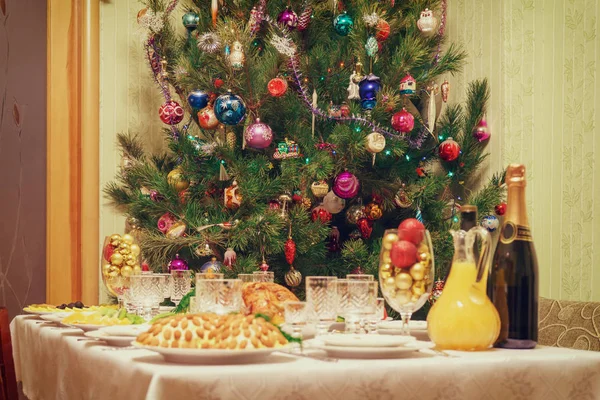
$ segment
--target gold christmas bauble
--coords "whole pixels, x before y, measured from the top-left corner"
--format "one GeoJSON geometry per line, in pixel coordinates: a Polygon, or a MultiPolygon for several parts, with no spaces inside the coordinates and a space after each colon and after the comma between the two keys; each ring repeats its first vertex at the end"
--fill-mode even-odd
{"type": "Polygon", "coordinates": [[[377,132],[372,132],[365,138],[366,142],[366,147],[369,152],[375,154],[383,151],[386,145],[386,141],[385,137],[381,134],[377,132]]]}
{"type": "Polygon", "coordinates": [[[129,245],[133,244],[134,242],[134,237],[132,235],[128,234],[124,234],[122,237],[123,242],[129,245]]]}
{"type": "Polygon", "coordinates": [[[120,272],[120,268],[116,266],[112,265],[109,269],[109,276],[113,277],[118,276],[120,272]]]}
{"type": "Polygon", "coordinates": [[[422,243],[417,247],[418,253],[429,253],[429,247],[424,243],[422,243]]]}
{"type": "Polygon", "coordinates": [[[385,264],[391,264],[392,260],[391,259],[390,252],[388,251],[384,251],[381,256],[381,261],[385,264]]]}
{"type": "Polygon", "coordinates": [[[411,298],[411,301],[414,303],[418,302],[421,296],[419,295],[413,294],[411,298]]]}
{"type": "Polygon", "coordinates": [[[141,274],[142,271],[140,266],[139,265],[135,265],[132,269],[133,270],[133,274],[141,274]]]}
{"type": "Polygon", "coordinates": [[[428,264],[429,266],[430,258],[430,253],[426,252],[420,252],[422,253],[418,253],[418,258],[420,262],[427,266],[428,264]]]}
{"type": "Polygon", "coordinates": [[[412,278],[416,281],[420,281],[424,279],[425,275],[425,267],[423,264],[419,263],[415,263],[410,269],[410,274],[412,278]]]}
{"type": "Polygon", "coordinates": [[[141,251],[140,246],[134,243],[135,244],[131,244],[130,247],[131,255],[134,257],[140,256],[139,255],[141,251]]]}
{"type": "Polygon", "coordinates": [[[395,281],[394,277],[390,277],[386,279],[385,279],[383,283],[383,284],[386,288],[391,289],[395,287],[395,281]]]}
{"type": "Polygon", "coordinates": [[[411,302],[412,295],[411,291],[407,290],[397,290],[395,294],[395,298],[397,302],[403,305],[407,304],[411,302]]]}
{"type": "Polygon", "coordinates": [[[133,273],[133,268],[130,266],[123,266],[120,271],[122,276],[127,277],[131,276],[133,273]]]}
{"type": "Polygon", "coordinates": [[[105,277],[106,276],[109,274],[111,266],[110,264],[104,264],[102,267],[102,273],[105,277]]]}
{"type": "Polygon", "coordinates": [[[130,260],[126,260],[125,264],[132,267],[136,264],[136,260],[132,259],[130,260]]]}
{"type": "Polygon", "coordinates": [[[110,261],[113,266],[117,265],[117,266],[122,264],[123,260],[123,256],[121,254],[114,252],[116,253],[113,253],[110,259],[110,261]]]}
{"type": "Polygon", "coordinates": [[[388,251],[390,251],[393,245],[398,239],[398,235],[395,233],[389,233],[384,236],[384,237],[382,241],[383,248],[388,251]]]}
{"type": "Polygon", "coordinates": [[[426,291],[426,286],[424,281],[418,281],[413,284],[411,289],[413,294],[416,295],[420,296],[424,294],[426,291]]]}
{"type": "Polygon", "coordinates": [[[123,255],[126,255],[130,253],[130,245],[124,242],[121,242],[121,243],[118,248],[119,248],[119,252],[123,255]]]}
{"type": "Polygon", "coordinates": [[[292,287],[296,287],[300,285],[302,280],[302,274],[297,270],[293,267],[291,267],[291,268],[285,275],[285,281],[288,286],[292,287]]]}
{"type": "Polygon", "coordinates": [[[382,272],[386,272],[391,273],[393,269],[393,268],[391,264],[382,264],[380,268],[381,273],[382,272]]]}
{"type": "Polygon", "coordinates": [[[410,289],[412,285],[413,281],[411,275],[405,272],[402,272],[395,276],[395,284],[398,289],[405,290],[410,289]]]}
{"type": "Polygon", "coordinates": [[[112,234],[110,238],[111,242],[115,242],[116,241],[120,243],[121,239],[122,239],[120,235],[118,234],[112,234]]]}
{"type": "Polygon", "coordinates": [[[188,188],[190,184],[189,180],[184,178],[182,168],[178,167],[168,173],[167,179],[168,183],[172,186],[179,192],[184,190],[188,188]]]}

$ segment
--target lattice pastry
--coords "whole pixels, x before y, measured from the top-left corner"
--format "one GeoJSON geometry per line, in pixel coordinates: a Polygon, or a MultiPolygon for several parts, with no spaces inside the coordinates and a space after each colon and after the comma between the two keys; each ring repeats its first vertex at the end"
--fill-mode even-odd
{"type": "Polygon", "coordinates": [[[253,349],[282,347],[288,343],[278,328],[264,319],[253,315],[244,316],[240,314],[218,315],[210,313],[180,315],[164,318],[154,323],[147,332],[140,334],[136,339],[139,344],[150,346],[155,346],[171,348],[210,349],[253,349]]]}

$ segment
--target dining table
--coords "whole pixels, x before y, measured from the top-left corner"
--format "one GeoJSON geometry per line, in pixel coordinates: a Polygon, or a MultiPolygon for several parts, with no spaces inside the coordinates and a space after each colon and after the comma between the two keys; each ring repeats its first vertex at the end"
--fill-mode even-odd
{"type": "Polygon", "coordinates": [[[587,400],[600,399],[600,352],[540,346],[530,350],[491,349],[477,352],[439,351],[416,351],[394,359],[362,359],[324,358],[319,349],[308,351],[308,356],[299,356],[283,352],[275,352],[259,362],[234,365],[197,365],[168,363],[161,355],[146,349],[127,347],[110,347],[105,342],[86,337],[81,329],[61,326],[41,319],[34,315],[22,315],[14,318],[10,325],[17,379],[22,385],[23,393],[31,400],[54,399],[58,400],[101,399],[114,400],[233,399],[237,400],[254,399],[309,400],[398,399],[440,400],[465,399],[545,399],[570,399],[587,400]]]}

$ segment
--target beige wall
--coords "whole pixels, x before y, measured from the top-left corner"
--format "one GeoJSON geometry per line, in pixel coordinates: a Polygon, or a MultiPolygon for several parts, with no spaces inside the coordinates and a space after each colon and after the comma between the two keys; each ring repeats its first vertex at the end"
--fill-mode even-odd
{"type": "MultiPolygon", "coordinates": [[[[596,78],[600,55],[598,24],[600,17],[600,0],[449,0],[447,33],[450,41],[461,42],[470,55],[468,64],[461,74],[451,78],[453,100],[461,101],[468,80],[487,76],[491,84],[492,96],[487,115],[492,135],[488,148],[491,153],[488,172],[497,171],[510,162],[524,162],[529,170],[528,205],[541,271],[540,285],[541,295],[561,299],[600,300],[600,269],[594,274],[594,265],[600,264],[600,255],[593,254],[600,251],[600,209],[593,206],[600,201],[600,173],[595,173],[594,162],[600,155],[600,125],[595,121],[600,109],[600,79],[596,78]]],[[[135,17],[140,6],[137,0],[122,0],[101,4],[101,179],[104,184],[117,173],[119,157],[114,148],[115,133],[128,130],[142,133],[148,140],[150,151],[161,146],[160,121],[155,117],[160,101],[144,60],[140,36],[135,17]]],[[[122,231],[124,220],[104,205],[101,210],[101,235],[122,231]]]]}

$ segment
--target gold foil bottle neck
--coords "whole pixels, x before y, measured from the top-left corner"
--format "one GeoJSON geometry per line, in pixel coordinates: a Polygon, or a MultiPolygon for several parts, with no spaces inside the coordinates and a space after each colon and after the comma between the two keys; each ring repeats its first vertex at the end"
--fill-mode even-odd
{"type": "Polygon", "coordinates": [[[526,167],[522,164],[511,164],[507,167],[505,181],[508,186],[526,186],[526,167]]]}

